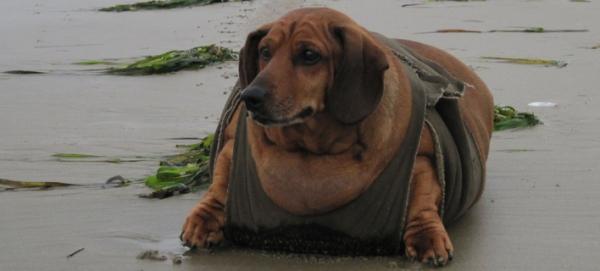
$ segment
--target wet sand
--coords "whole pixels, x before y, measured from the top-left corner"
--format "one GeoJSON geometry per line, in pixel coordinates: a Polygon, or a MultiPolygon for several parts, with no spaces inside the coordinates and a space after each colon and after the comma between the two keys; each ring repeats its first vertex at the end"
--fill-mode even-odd
{"type": "MultiPolygon", "coordinates": [[[[70,63],[90,59],[133,57],[213,43],[239,49],[246,34],[258,24],[274,19],[290,9],[304,5],[326,5],[343,11],[368,28],[391,36],[422,41],[450,51],[475,69],[492,90],[497,104],[507,104],[536,112],[545,125],[530,129],[494,133],[489,161],[486,190],[479,204],[460,221],[448,229],[456,249],[456,259],[446,270],[596,270],[600,239],[600,184],[597,180],[600,160],[600,91],[600,51],[584,48],[600,43],[600,2],[578,3],[566,1],[493,1],[466,3],[435,3],[403,9],[401,5],[418,1],[381,0],[375,5],[362,0],[283,1],[265,0],[172,10],[131,13],[98,13],[93,9],[121,2],[116,0],[54,1],[5,0],[0,3],[0,71],[20,69],[46,71],[44,75],[0,75],[0,178],[98,184],[117,173],[134,179],[153,173],[159,156],[177,152],[174,137],[200,137],[213,130],[228,91],[236,79],[236,63],[227,63],[200,70],[161,76],[133,77],[107,76],[70,63]],[[445,28],[459,28],[480,30],[503,29],[521,26],[542,26],[548,29],[590,29],[585,33],[563,33],[415,34],[445,28]],[[89,153],[114,157],[141,156],[157,159],[138,163],[60,163],[50,156],[59,152],[89,153]],[[512,65],[482,61],[480,56],[537,57],[567,61],[569,66],[562,68],[512,65]],[[559,106],[550,108],[531,108],[526,105],[534,101],[555,101],[559,106]]],[[[0,192],[0,270],[360,270],[419,269],[424,267],[393,257],[371,258],[336,258],[316,256],[274,254],[257,251],[224,249],[210,253],[203,251],[186,255],[182,265],[135,259],[141,251],[155,249],[169,256],[186,252],[177,239],[186,212],[195,204],[201,193],[160,200],[139,199],[137,194],[149,191],[139,183],[125,188],[84,187],[43,191],[0,192]],[[80,248],[86,249],[71,258],[65,257],[80,248]]]]}

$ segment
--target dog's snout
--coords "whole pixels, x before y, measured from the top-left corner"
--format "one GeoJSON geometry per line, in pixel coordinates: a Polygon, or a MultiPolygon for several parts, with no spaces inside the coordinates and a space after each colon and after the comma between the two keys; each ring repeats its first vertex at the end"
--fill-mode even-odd
{"type": "Polygon", "coordinates": [[[266,95],[267,91],[263,88],[259,87],[253,87],[251,86],[243,91],[241,95],[241,99],[245,102],[247,110],[253,111],[257,110],[261,108],[264,102],[266,95]]]}

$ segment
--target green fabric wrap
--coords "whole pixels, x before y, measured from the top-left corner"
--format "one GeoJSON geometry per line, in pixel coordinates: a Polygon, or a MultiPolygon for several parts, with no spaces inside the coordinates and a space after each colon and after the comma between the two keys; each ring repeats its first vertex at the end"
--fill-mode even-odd
{"type": "MultiPolygon", "coordinates": [[[[444,201],[440,209],[444,223],[448,224],[455,221],[477,202],[483,190],[485,181],[484,167],[476,143],[461,116],[458,101],[462,97],[465,90],[465,83],[457,79],[437,63],[413,52],[408,48],[395,40],[387,38],[377,33],[372,34],[388,47],[401,61],[408,70],[413,70],[421,82],[422,90],[427,98],[427,108],[426,123],[433,133],[436,152],[436,163],[437,171],[443,190],[444,201]]],[[[411,76],[410,81],[416,78],[411,76]]]]}

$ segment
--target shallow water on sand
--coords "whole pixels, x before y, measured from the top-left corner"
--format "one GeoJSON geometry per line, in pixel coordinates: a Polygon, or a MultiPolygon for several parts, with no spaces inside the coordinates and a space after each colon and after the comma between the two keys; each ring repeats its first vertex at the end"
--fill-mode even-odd
{"type": "MultiPolygon", "coordinates": [[[[442,2],[403,8],[409,1],[382,0],[375,3],[359,0],[259,1],[170,10],[129,13],[99,13],[93,9],[121,2],[117,0],[67,1],[4,0],[0,4],[0,70],[34,70],[48,73],[40,75],[0,75],[0,178],[98,184],[117,174],[136,179],[152,173],[160,156],[176,152],[177,137],[200,137],[214,130],[221,108],[237,76],[237,63],[227,63],[200,70],[157,76],[131,77],[109,76],[70,63],[91,59],[135,57],[212,43],[236,49],[240,47],[248,31],[283,14],[287,10],[305,5],[326,5],[345,12],[367,28],[390,36],[422,41],[450,51],[476,70],[492,90],[497,104],[509,104],[521,109],[533,111],[544,121],[544,125],[531,129],[495,133],[492,141],[486,190],[479,204],[463,219],[449,228],[457,253],[448,270],[546,270],[561,269],[594,270],[600,243],[600,184],[597,180],[600,157],[600,93],[600,51],[584,48],[600,43],[600,2],[578,3],[566,1],[492,1],[465,3],[442,2]],[[590,29],[583,33],[553,33],[415,34],[445,28],[484,30],[542,26],[548,29],[590,29]],[[117,164],[97,163],[60,163],[50,156],[59,153],[88,153],[112,157],[135,156],[149,157],[149,161],[117,164]],[[482,61],[480,56],[537,57],[566,61],[569,66],[562,68],[512,65],[482,61]],[[555,102],[557,107],[529,108],[527,104],[535,101],[555,102]]],[[[124,188],[104,189],[98,186],[42,191],[0,192],[0,270],[163,270],[173,268],[172,263],[137,260],[135,256],[146,249],[156,249],[169,256],[186,252],[177,239],[183,218],[201,195],[193,194],[162,200],[139,199],[136,195],[147,191],[142,185],[134,185],[124,188]],[[86,249],[71,258],[65,257],[80,248],[86,249]]],[[[311,270],[418,269],[422,267],[397,258],[335,258],[314,256],[273,254],[255,251],[225,249],[209,253],[202,251],[187,255],[178,270],[257,270],[272,269],[311,270]]]]}

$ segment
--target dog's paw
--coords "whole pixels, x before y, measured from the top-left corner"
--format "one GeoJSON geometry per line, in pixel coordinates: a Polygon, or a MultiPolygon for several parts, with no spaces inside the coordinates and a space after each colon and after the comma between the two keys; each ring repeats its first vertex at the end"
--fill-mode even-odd
{"type": "Polygon", "coordinates": [[[435,267],[439,267],[447,265],[452,260],[454,249],[449,237],[443,225],[441,228],[437,227],[434,229],[424,230],[406,234],[404,238],[405,244],[405,255],[410,259],[414,261],[417,260],[423,263],[429,264],[435,267]]]}
{"type": "Polygon", "coordinates": [[[200,203],[195,207],[192,210],[185,221],[180,238],[184,246],[192,248],[198,247],[201,248],[209,248],[217,245],[221,243],[223,239],[223,234],[222,227],[224,223],[224,215],[222,210],[216,210],[207,204],[200,203]]]}

